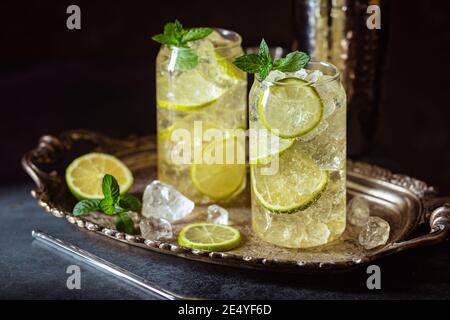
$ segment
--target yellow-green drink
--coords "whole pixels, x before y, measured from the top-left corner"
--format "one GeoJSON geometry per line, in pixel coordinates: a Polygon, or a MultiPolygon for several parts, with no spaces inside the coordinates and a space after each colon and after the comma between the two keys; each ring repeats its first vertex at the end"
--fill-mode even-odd
{"type": "Polygon", "coordinates": [[[346,94],[340,82],[338,70],[331,64],[324,62],[311,62],[308,55],[299,51],[291,52],[283,58],[272,60],[267,44],[262,40],[259,53],[244,55],[234,61],[235,65],[247,72],[256,74],[249,98],[250,145],[250,164],[252,199],[251,209],[253,231],[264,240],[279,246],[295,248],[305,248],[323,245],[338,238],[346,228],[346,184],[345,171],[346,149],[346,94]]]}
{"type": "Polygon", "coordinates": [[[204,136],[209,129],[217,129],[224,134],[238,128],[245,130],[247,125],[246,106],[246,75],[232,64],[232,61],[243,53],[241,46],[241,38],[237,33],[221,29],[216,29],[205,37],[185,43],[181,46],[163,44],[159,52],[156,63],[158,157],[158,179],[172,185],[186,196],[198,203],[225,201],[232,198],[245,188],[245,169],[243,165],[235,166],[217,164],[208,169],[196,165],[198,156],[213,143],[218,143],[204,136]],[[189,143],[183,138],[187,135],[191,137],[189,143]],[[192,54],[196,55],[196,62],[192,63],[192,54]]]}
{"type": "Polygon", "coordinates": [[[346,96],[339,79],[339,74],[333,65],[321,62],[309,62],[305,69],[292,73],[273,72],[263,81],[255,80],[249,97],[250,129],[259,132],[250,136],[252,196],[252,220],[254,232],[263,239],[276,245],[297,248],[306,248],[325,244],[338,238],[345,229],[346,221],[346,187],[345,170],[346,148],[346,96]],[[268,148],[267,141],[272,142],[268,148]]]}

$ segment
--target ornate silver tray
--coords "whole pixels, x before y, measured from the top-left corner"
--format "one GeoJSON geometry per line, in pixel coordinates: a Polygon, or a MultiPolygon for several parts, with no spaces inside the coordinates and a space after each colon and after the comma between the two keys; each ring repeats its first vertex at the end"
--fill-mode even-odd
{"type": "MultiPolygon", "coordinates": [[[[156,170],[156,144],[153,137],[131,137],[126,140],[115,140],[100,134],[83,130],[63,132],[59,137],[45,135],[40,139],[37,147],[24,155],[22,161],[23,167],[37,185],[31,194],[45,210],[57,217],[62,218],[82,228],[110,238],[149,250],[204,262],[240,267],[270,269],[278,271],[311,272],[319,272],[344,271],[387,255],[411,248],[438,243],[448,239],[450,234],[450,197],[438,197],[434,188],[421,181],[404,175],[394,174],[385,169],[364,163],[347,161],[347,196],[361,195],[370,201],[372,214],[382,217],[390,223],[391,229],[390,237],[386,245],[370,250],[365,250],[360,247],[348,231],[340,239],[325,246],[312,249],[289,249],[273,246],[258,239],[251,233],[249,202],[248,193],[240,202],[229,204],[230,218],[234,225],[239,228],[244,237],[243,246],[228,252],[208,252],[180,247],[175,239],[165,242],[146,239],[139,235],[131,235],[116,231],[112,222],[106,215],[94,214],[76,218],[71,213],[75,200],[66,186],[64,179],[64,170],[71,160],[83,153],[94,150],[114,154],[125,162],[135,174],[135,184],[130,192],[140,195],[147,183],[155,178],[156,170]],[[428,229],[421,234],[417,234],[420,229],[428,229]]],[[[175,235],[184,223],[205,220],[206,208],[198,206],[189,220],[174,225],[175,235]]]]}

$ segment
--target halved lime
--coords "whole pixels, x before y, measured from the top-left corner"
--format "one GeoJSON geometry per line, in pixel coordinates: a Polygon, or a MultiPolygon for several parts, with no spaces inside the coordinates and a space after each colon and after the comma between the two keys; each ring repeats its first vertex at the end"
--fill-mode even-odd
{"type": "Polygon", "coordinates": [[[212,82],[207,80],[196,69],[185,71],[170,77],[166,76],[157,76],[157,104],[159,107],[173,109],[181,111],[189,111],[201,109],[210,106],[219,99],[224,92],[224,90],[212,82]]]}
{"type": "Polygon", "coordinates": [[[323,103],[315,88],[308,85],[306,81],[296,78],[286,78],[278,81],[283,84],[268,87],[259,98],[258,105],[258,111],[261,122],[271,133],[283,138],[294,138],[299,137],[313,130],[319,123],[323,114],[323,103]]]}
{"type": "Polygon", "coordinates": [[[76,159],[67,167],[65,175],[66,182],[70,190],[75,197],[80,200],[85,199],[103,199],[102,186],[102,180],[105,174],[109,174],[115,177],[117,180],[122,194],[127,192],[131,187],[133,183],[133,175],[126,165],[114,156],[102,153],[88,153],[76,159]]]}
{"type": "Polygon", "coordinates": [[[273,213],[291,213],[306,209],[319,198],[322,192],[326,187],[328,181],[329,175],[326,170],[321,170],[309,156],[298,148],[294,147],[281,154],[279,158],[279,166],[277,171],[270,174],[263,171],[266,167],[253,165],[251,167],[251,178],[253,191],[257,199],[261,205],[273,213]]]}
{"type": "Polygon", "coordinates": [[[233,195],[240,189],[246,178],[245,151],[245,143],[237,136],[233,135],[224,139],[215,139],[204,147],[191,166],[191,178],[196,190],[214,200],[225,200],[233,195]]]}
{"type": "Polygon", "coordinates": [[[209,223],[193,223],[195,224],[190,224],[182,228],[178,236],[178,241],[179,245],[190,248],[211,251],[227,251],[239,246],[241,239],[240,231],[235,228],[228,226],[209,223]]]}

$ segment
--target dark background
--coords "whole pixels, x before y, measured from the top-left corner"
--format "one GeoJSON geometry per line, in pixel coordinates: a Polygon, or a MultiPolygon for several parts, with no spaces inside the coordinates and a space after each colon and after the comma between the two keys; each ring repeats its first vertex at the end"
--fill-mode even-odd
{"type": "MultiPolygon", "coordinates": [[[[83,127],[103,132],[118,137],[125,137],[132,133],[145,134],[155,132],[154,77],[154,66],[158,45],[150,40],[150,36],[161,31],[165,22],[178,18],[187,26],[217,26],[238,31],[243,37],[245,46],[257,45],[263,35],[270,45],[280,45],[289,48],[294,38],[294,1],[244,1],[240,0],[214,1],[72,1],[1,1],[0,6],[0,135],[1,139],[0,182],[6,185],[28,179],[20,167],[20,157],[27,150],[34,147],[41,134],[57,134],[63,130],[83,127]],[[81,6],[82,30],[69,31],[66,27],[66,9],[71,3],[81,6]]],[[[443,193],[450,193],[450,90],[449,83],[450,1],[416,1],[390,0],[389,16],[383,21],[389,33],[384,60],[379,124],[369,153],[362,159],[385,165],[395,171],[415,176],[439,187],[443,193]]],[[[350,126],[348,135],[355,134],[350,126]]]]}

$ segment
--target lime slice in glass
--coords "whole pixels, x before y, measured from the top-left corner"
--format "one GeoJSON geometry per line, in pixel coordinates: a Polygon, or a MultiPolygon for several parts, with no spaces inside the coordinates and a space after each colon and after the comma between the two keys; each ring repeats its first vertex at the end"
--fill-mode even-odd
{"type": "Polygon", "coordinates": [[[223,39],[218,33],[214,33],[216,36],[212,34],[206,38],[193,43],[192,47],[199,57],[199,63],[197,67],[202,76],[209,81],[225,89],[230,88],[237,83],[237,81],[246,81],[246,74],[232,64],[233,57],[241,55],[242,51],[233,51],[226,47],[234,44],[228,40],[223,39]]]}
{"type": "Polygon", "coordinates": [[[179,245],[190,248],[211,251],[227,251],[239,246],[241,239],[240,231],[235,228],[228,226],[209,223],[193,223],[195,224],[190,224],[182,228],[178,236],[178,241],[179,245]]]}
{"type": "Polygon", "coordinates": [[[67,185],[74,196],[78,199],[103,199],[102,186],[102,180],[105,174],[109,174],[115,177],[117,180],[122,194],[127,192],[131,187],[133,183],[133,175],[126,165],[117,158],[107,154],[99,153],[88,153],[76,159],[67,167],[65,175],[67,185]]]}
{"type": "Polygon", "coordinates": [[[258,112],[261,122],[271,133],[283,138],[295,138],[306,134],[315,128],[319,123],[323,114],[323,103],[315,88],[308,85],[306,81],[296,78],[286,78],[279,81],[282,85],[269,86],[260,97],[258,103],[258,112]]]}
{"type": "Polygon", "coordinates": [[[224,139],[215,139],[204,147],[191,166],[191,178],[196,190],[214,200],[226,200],[240,190],[245,181],[246,176],[245,153],[245,142],[241,141],[238,136],[231,136],[224,139]],[[216,155],[220,152],[221,156],[216,155]]]}
{"type": "Polygon", "coordinates": [[[198,71],[197,68],[181,72],[170,77],[166,76],[161,76],[157,78],[157,104],[159,107],[183,111],[189,111],[201,109],[209,106],[216,102],[221,97],[224,92],[222,88],[204,78],[198,71]]]}
{"type": "Polygon", "coordinates": [[[291,213],[308,208],[312,204],[319,198],[322,192],[326,187],[329,175],[327,171],[320,169],[310,157],[295,146],[280,155],[278,171],[271,174],[264,174],[264,166],[251,165],[251,179],[253,191],[257,199],[261,205],[273,213],[291,213]]]}

